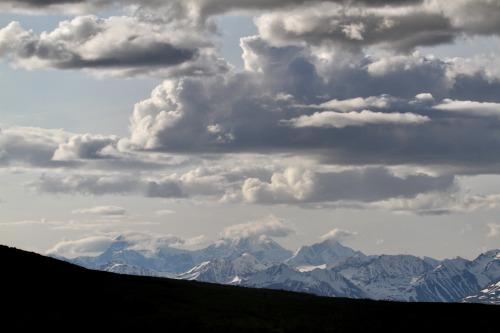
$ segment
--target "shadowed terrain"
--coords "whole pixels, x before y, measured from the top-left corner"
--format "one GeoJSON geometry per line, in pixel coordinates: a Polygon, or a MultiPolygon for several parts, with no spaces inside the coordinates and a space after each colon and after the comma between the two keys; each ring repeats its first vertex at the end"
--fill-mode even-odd
{"type": "Polygon", "coordinates": [[[29,329],[63,331],[99,330],[157,332],[416,332],[446,332],[468,329],[478,332],[497,332],[500,307],[494,305],[455,303],[408,303],[324,297],[307,294],[273,290],[257,289],[163,278],[123,275],[86,269],[60,260],[6,246],[0,246],[0,261],[2,265],[2,325],[17,331],[29,329]]]}

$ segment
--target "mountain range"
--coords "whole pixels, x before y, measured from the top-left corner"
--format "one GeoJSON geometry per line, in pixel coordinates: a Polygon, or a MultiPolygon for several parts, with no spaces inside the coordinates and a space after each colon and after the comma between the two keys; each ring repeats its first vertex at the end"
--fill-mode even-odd
{"type": "MultiPolygon", "coordinates": [[[[47,256],[0,245],[0,261],[2,265],[2,326],[8,331],[43,331],[58,332],[99,330],[114,332],[260,332],[320,333],[325,332],[442,332],[467,331],[487,333],[497,332],[498,328],[495,323],[500,313],[500,307],[495,305],[471,303],[427,302],[400,302],[338,297],[322,297],[311,294],[261,288],[247,288],[229,285],[131,274],[120,274],[86,268],[47,256]]],[[[290,267],[279,263],[277,270],[290,267]]]]}
{"type": "Polygon", "coordinates": [[[256,288],[276,289],[307,293],[322,296],[409,302],[468,302],[500,304],[500,250],[492,250],[481,254],[472,261],[458,257],[441,261],[432,258],[407,255],[366,255],[343,245],[334,239],[328,239],[316,244],[301,247],[294,252],[285,249],[269,237],[260,236],[234,239],[221,239],[205,248],[193,251],[168,247],[151,250],[136,250],[124,237],[119,237],[101,254],[94,257],[58,258],[87,268],[125,274],[164,277],[256,288]]]}

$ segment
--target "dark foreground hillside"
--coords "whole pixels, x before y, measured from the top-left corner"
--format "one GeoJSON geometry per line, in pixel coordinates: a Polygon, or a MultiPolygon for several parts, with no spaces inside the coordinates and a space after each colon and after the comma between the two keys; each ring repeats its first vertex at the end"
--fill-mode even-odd
{"type": "Polygon", "coordinates": [[[468,329],[477,332],[498,332],[498,319],[500,315],[500,306],[479,304],[439,303],[404,303],[320,297],[306,294],[228,286],[170,279],[121,275],[106,272],[90,270],[38,254],[0,245],[0,254],[2,290],[2,327],[15,331],[49,329],[53,331],[111,330],[116,332],[315,332],[448,332],[468,329]]]}

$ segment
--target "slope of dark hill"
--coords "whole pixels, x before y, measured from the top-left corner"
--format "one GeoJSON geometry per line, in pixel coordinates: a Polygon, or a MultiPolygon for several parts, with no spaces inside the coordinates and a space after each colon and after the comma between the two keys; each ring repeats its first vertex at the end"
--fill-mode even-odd
{"type": "Polygon", "coordinates": [[[49,329],[55,331],[106,330],[132,332],[138,331],[151,332],[366,332],[438,332],[469,329],[475,332],[497,332],[496,321],[500,314],[500,307],[494,305],[455,303],[403,303],[353,299],[320,297],[306,294],[272,290],[256,289],[163,278],[123,275],[86,269],[60,260],[5,246],[0,246],[0,261],[2,269],[2,327],[10,327],[16,331],[49,329]]]}

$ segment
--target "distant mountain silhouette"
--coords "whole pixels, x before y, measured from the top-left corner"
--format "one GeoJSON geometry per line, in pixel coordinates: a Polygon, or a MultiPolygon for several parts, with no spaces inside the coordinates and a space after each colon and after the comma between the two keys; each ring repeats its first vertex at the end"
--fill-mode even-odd
{"type": "Polygon", "coordinates": [[[115,332],[345,332],[444,332],[470,330],[477,332],[495,332],[499,329],[495,323],[500,314],[500,306],[471,303],[408,303],[327,297],[320,297],[309,294],[276,290],[260,289],[154,277],[127,275],[87,269],[61,260],[14,248],[0,245],[0,261],[2,269],[2,327],[12,331],[44,330],[57,331],[111,330],[115,332]]]}

